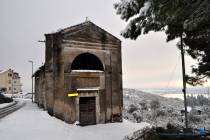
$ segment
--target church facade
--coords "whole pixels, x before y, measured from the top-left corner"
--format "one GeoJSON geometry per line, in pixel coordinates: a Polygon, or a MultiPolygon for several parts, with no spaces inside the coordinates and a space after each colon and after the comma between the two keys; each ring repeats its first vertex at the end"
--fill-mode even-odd
{"type": "Polygon", "coordinates": [[[54,116],[69,123],[73,123],[77,121],[82,125],[86,125],[111,122],[121,122],[122,120],[123,97],[122,92],[122,75],[121,42],[120,40],[106,31],[89,21],[63,29],[55,33],[45,34],[46,39],[45,58],[45,64],[38,70],[34,73],[35,81],[35,102],[41,107],[47,110],[49,114],[54,116]]]}

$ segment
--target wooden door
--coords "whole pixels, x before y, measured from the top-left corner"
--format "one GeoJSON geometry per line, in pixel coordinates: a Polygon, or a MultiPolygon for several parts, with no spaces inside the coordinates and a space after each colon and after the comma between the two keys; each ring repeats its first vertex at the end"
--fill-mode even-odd
{"type": "Polygon", "coordinates": [[[80,124],[83,125],[89,125],[96,124],[96,102],[95,104],[96,100],[95,97],[80,97],[79,105],[80,111],[80,124]]]}

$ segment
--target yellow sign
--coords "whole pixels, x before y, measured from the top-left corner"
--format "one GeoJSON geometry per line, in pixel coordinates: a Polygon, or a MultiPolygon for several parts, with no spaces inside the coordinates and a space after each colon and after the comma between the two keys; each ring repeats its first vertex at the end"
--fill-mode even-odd
{"type": "Polygon", "coordinates": [[[70,93],[69,92],[68,97],[73,97],[78,96],[78,93],[70,93]]]}

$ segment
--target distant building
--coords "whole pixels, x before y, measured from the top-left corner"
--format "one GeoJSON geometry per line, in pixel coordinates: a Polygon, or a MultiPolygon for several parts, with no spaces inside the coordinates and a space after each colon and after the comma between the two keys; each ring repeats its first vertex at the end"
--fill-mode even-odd
{"type": "Polygon", "coordinates": [[[35,78],[35,102],[37,102],[40,107],[42,107],[48,111],[48,113],[69,123],[73,123],[77,121],[82,125],[112,122],[122,122],[122,116],[123,101],[122,90],[122,74],[121,51],[121,41],[92,22],[88,21],[77,25],[63,29],[55,33],[47,34],[45,35],[46,39],[46,44],[45,65],[43,66],[34,74],[35,78]]]}
{"type": "Polygon", "coordinates": [[[10,69],[9,70],[1,71],[0,72],[0,91],[5,92],[7,94],[16,94],[20,92],[22,92],[22,85],[20,79],[21,79],[18,73],[10,69]]]}

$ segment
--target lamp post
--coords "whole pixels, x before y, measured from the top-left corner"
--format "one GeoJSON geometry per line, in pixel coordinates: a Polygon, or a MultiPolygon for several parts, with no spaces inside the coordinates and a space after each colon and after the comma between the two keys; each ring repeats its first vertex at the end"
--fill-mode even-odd
{"type": "Polygon", "coordinates": [[[28,62],[32,64],[32,77],[31,75],[32,81],[32,103],[33,101],[33,61],[29,60],[28,62]]]}

